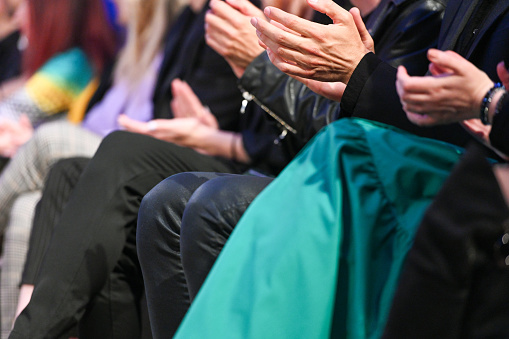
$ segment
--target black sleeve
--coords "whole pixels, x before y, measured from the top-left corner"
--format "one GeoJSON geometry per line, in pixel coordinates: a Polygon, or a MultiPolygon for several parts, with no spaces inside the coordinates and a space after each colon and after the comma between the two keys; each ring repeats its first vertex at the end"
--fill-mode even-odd
{"type": "Polygon", "coordinates": [[[491,131],[489,136],[492,145],[499,150],[508,155],[509,155],[509,99],[506,95],[501,107],[500,113],[496,115],[493,119],[493,123],[491,131]]]}
{"type": "Polygon", "coordinates": [[[265,106],[285,124],[289,126],[291,134],[293,129],[295,132],[293,137],[299,139],[302,143],[306,142],[324,126],[339,118],[339,102],[332,101],[316,94],[300,82],[283,73],[272,64],[264,52],[249,65],[239,83],[241,90],[249,93],[254,96],[257,103],[265,106]]]}
{"type": "Polygon", "coordinates": [[[396,89],[395,83],[397,69],[382,61],[371,52],[363,58],[354,72],[346,89],[341,104],[343,115],[348,116],[376,121],[397,127],[408,132],[425,137],[440,140],[464,147],[473,138],[458,124],[452,124],[443,126],[425,127],[420,127],[410,122],[402,108],[396,89]]]}

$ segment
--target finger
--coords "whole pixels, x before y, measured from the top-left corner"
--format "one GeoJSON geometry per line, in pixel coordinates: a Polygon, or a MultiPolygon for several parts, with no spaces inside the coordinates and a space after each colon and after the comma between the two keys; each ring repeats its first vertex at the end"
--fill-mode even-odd
{"type": "Polygon", "coordinates": [[[509,72],[506,67],[505,62],[501,61],[497,66],[497,73],[500,80],[507,89],[509,90],[509,72]]]}
{"type": "Polygon", "coordinates": [[[331,0],[307,0],[309,5],[315,10],[324,14],[331,18],[334,24],[344,23],[350,20],[351,16],[348,11],[343,8],[335,3],[331,0]]]}
{"type": "Polygon", "coordinates": [[[350,14],[351,14],[362,41],[365,47],[369,50],[374,53],[374,43],[372,38],[367,29],[361,16],[360,12],[358,8],[355,7],[350,10],[350,14]]]}
{"type": "Polygon", "coordinates": [[[293,49],[297,49],[305,42],[303,38],[287,32],[263,20],[260,20],[256,18],[252,18],[251,23],[257,30],[257,34],[259,38],[266,46],[270,48],[274,51],[278,51],[276,46],[284,46],[293,49]]]}
{"type": "Polygon", "coordinates": [[[308,78],[312,75],[309,71],[309,70],[302,69],[302,68],[296,65],[294,65],[285,60],[284,60],[279,57],[269,49],[267,49],[267,53],[271,61],[278,69],[287,74],[302,77],[308,78]]]}
{"type": "Polygon", "coordinates": [[[210,11],[205,14],[205,29],[208,34],[216,33],[224,35],[230,32],[233,28],[229,21],[224,19],[213,12],[210,11]]]}
{"type": "Polygon", "coordinates": [[[410,77],[405,67],[401,65],[402,66],[399,66],[397,70],[396,85],[397,92],[399,96],[401,101],[403,101],[403,97],[407,90],[406,85],[410,79],[410,77]]]}
{"type": "Polygon", "coordinates": [[[313,36],[315,31],[320,28],[321,25],[299,17],[295,15],[286,12],[280,9],[273,7],[266,7],[264,11],[265,15],[271,20],[277,21],[289,29],[299,33],[304,36],[313,36]]]}
{"type": "Polygon", "coordinates": [[[257,16],[255,17],[263,18],[265,17],[262,10],[252,4],[250,1],[246,0],[226,0],[226,1],[229,5],[237,10],[243,14],[250,17],[257,16]]]}
{"type": "Polygon", "coordinates": [[[215,0],[210,0],[210,7],[213,13],[219,17],[227,21],[235,26],[239,24],[245,19],[245,15],[235,9],[223,1],[215,0]]]}
{"type": "Polygon", "coordinates": [[[297,32],[290,29],[276,21],[270,21],[271,24],[289,33],[299,36],[301,36],[301,34],[297,32]]]}
{"type": "Polygon", "coordinates": [[[431,126],[436,124],[436,121],[432,118],[430,116],[412,113],[411,112],[407,112],[407,118],[413,123],[419,126],[431,126]]]}
{"type": "Polygon", "coordinates": [[[455,52],[451,51],[442,51],[435,49],[429,49],[428,52],[428,58],[430,62],[431,62],[441,69],[451,70],[450,71],[455,74],[462,74],[469,73],[473,66],[470,62],[455,52]]]}
{"type": "Polygon", "coordinates": [[[452,76],[435,77],[431,76],[409,76],[405,68],[404,71],[398,72],[396,86],[400,95],[405,94],[419,93],[424,94],[429,94],[433,92],[438,92],[439,89],[448,88],[454,85],[454,80],[452,76]]]}
{"type": "Polygon", "coordinates": [[[146,122],[141,122],[131,119],[124,115],[120,115],[118,119],[118,123],[126,130],[132,132],[142,134],[149,134],[149,129],[146,122]]]}

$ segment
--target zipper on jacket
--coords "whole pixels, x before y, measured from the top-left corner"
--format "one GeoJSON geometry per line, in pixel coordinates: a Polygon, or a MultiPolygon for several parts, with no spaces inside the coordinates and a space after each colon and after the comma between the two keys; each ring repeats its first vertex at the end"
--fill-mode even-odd
{"type": "Polygon", "coordinates": [[[270,116],[278,122],[281,127],[282,131],[280,135],[274,140],[274,144],[279,144],[286,136],[290,132],[293,134],[297,134],[297,131],[266,106],[259,101],[256,97],[247,91],[240,87],[242,93],[243,99],[240,111],[243,115],[247,106],[250,101],[253,101],[260,107],[270,116]]]}

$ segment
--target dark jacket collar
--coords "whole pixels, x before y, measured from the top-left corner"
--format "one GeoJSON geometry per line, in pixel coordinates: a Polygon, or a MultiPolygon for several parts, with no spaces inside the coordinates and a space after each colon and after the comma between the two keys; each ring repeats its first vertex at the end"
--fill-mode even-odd
{"type": "MultiPolygon", "coordinates": [[[[449,50],[454,48],[463,30],[470,18],[478,2],[483,0],[449,0],[447,11],[442,24],[442,27],[439,42],[439,48],[443,50],[449,50]]],[[[486,20],[481,30],[477,35],[467,55],[467,57],[471,54],[482,38],[499,17],[505,13],[509,8],[509,0],[503,0],[499,1],[495,1],[494,8],[486,20]]],[[[493,1],[495,0],[485,0],[484,1],[493,1]]]]}

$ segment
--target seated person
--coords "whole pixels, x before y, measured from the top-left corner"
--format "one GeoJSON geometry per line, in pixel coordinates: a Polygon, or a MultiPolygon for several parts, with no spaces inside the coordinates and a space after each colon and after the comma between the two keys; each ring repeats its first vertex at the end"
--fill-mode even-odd
{"type": "MultiPolygon", "coordinates": [[[[485,158],[485,152],[474,147],[454,169],[422,220],[402,271],[383,338],[406,338],[457,337],[468,338],[507,337],[509,333],[506,308],[508,297],[506,287],[509,280],[507,242],[507,222],[509,218],[509,172],[506,164],[493,166],[485,158]]],[[[487,75],[453,52],[429,51],[435,76],[421,77],[409,77],[404,68],[398,70],[398,92],[409,119],[420,125],[430,125],[461,121],[480,118],[491,127],[487,135],[480,133],[484,140],[505,154],[509,154],[509,141],[506,133],[509,121],[509,102],[504,87],[495,86],[487,75]]],[[[509,73],[502,61],[497,68],[499,78],[505,86],[509,86],[509,73]]]]}
{"type": "MultiPolygon", "coordinates": [[[[124,337],[136,337],[138,332],[132,329],[138,323],[134,318],[143,287],[133,243],[138,206],[143,195],[158,182],[175,172],[204,169],[210,171],[240,173],[247,167],[243,163],[272,151],[259,148],[260,144],[271,146],[279,131],[272,122],[264,123],[264,114],[238,114],[242,98],[237,88],[236,79],[226,61],[206,46],[203,38],[206,7],[204,1],[194,1],[182,13],[172,27],[168,40],[166,57],[161,67],[163,74],[158,80],[154,97],[154,114],[160,110],[166,112],[166,117],[176,116],[180,97],[172,95],[172,88],[179,93],[192,88],[200,100],[216,115],[216,125],[204,123],[195,114],[182,119],[157,119],[147,123],[136,122],[124,116],[119,122],[128,129],[142,129],[145,134],[157,135],[162,141],[145,135],[116,131],[106,137],[80,179],[58,223],[49,227],[51,241],[34,280],[34,293],[29,304],[16,321],[11,337],[62,334],[80,320],[86,318],[101,297],[113,305],[119,305],[107,333],[115,333],[124,337]],[[49,283],[53,276],[46,265],[55,268],[63,291],[72,288],[80,292],[69,294],[58,293],[59,297],[69,298],[60,309],[54,308],[54,302],[48,303],[46,288],[52,293],[58,289],[53,283],[49,283]],[[65,258],[68,263],[55,266],[56,261],[48,257],[53,248],[58,250],[58,260],[65,258]],[[79,258],[97,261],[91,273],[79,258]],[[73,282],[62,278],[67,275],[76,277],[84,276],[73,282]],[[74,258],[61,254],[65,247],[72,252],[74,258]],[[48,306],[54,315],[48,316],[48,311],[38,312],[48,306]],[[118,286],[114,293],[109,293],[111,284],[118,286]],[[101,247],[96,258],[89,255],[101,247]],[[188,84],[173,81],[179,77],[188,84]],[[82,243],[77,247],[70,244],[75,241],[82,243]],[[192,146],[199,151],[177,145],[192,146]],[[129,326],[115,325],[115,321],[129,326]],[[253,130],[259,131],[260,135],[254,135],[253,130]],[[73,206],[73,201],[83,201],[73,206]],[[85,210],[90,210],[84,215],[80,212],[85,210]],[[77,237],[76,234],[91,235],[77,237]],[[245,138],[247,146],[242,146],[245,138]]],[[[175,305],[175,312],[169,318],[175,329],[183,315],[180,305],[175,305]]],[[[274,146],[274,163],[266,162],[268,170],[280,166],[279,146],[274,146]]],[[[81,326],[80,338],[97,329],[81,326]]]]}
{"type": "MultiPolygon", "coordinates": [[[[65,119],[46,123],[37,128],[33,136],[12,158],[9,164],[0,175],[0,228],[6,232],[2,257],[4,274],[0,275],[0,300],[2,300],[2,327],[7,331],[12,327],[18,296],[20,280],[28,243],[33,212],[37,199],[32,199],[34,192],[40,192],[49,167],[59,159],[74,156],[92,156],[105,135],[119,128],[117,117],[122,114],[141,121],[147,121],[153,118],[152,99],[156,80],[161,61],[164,38],[167,31],[166,27],[172,20],[172,12],[180,9],[171,0],[145,1],[143,6],[137,2],[119,1],[118,23],[127,27],[127,42],[120,52],[119,58],[114,67],[110,66],[102,77],[101,90],[96,92],[90,108],[81,123],[75,123],[65,119]],[[18,215],[29,216],[23,218],[18,215]],[[141,53],[136,49],[141,48],[141,53]]],[[[91,96],[86,94],[85,102],[91,96]]]]}
{"type": "MultiPolygon", "coordinates": [[[[196,193],[197,197],[193,196],[190,201],[189,211],[184,211],[180,204],[176,204],[175,210],[178,215],[182,216],[183,212],[184,219],[189,218],[190,223],[186,223],[191,230],[186,234],[186,228],[182,225],[181,243],[182,255],[182,259],[188,283],[190,283],[190,276],[199,275],[201,279],[197,280],[198,284],[190,288],[193,294],[197,292],[196,286],[199,287],[210,266],[212,261],[202,260],[207,262],[204,266],[196,262],[201,260],[201,256],[204,252],[207,256],[209,251],[213,253],[209,256],[213,256],[218,253],[222,244],[235,224],[235,218],[242,214],[232,210],[246,205],[244,200],[236,207],[234,203],[238,196],[233,194],[231,199],[227,199],[223,193],[228,192],[228,187],[220,184],[216,185],[210,184],[211,189],[208,190],[202,186],[196,193]],[[186,269],[186,246],[185,242],[187,238],[191,242],[196,241],[195,247],[191,245],[195,252],[189,251],[188,258],[191,263],[188,272],[186,269]],[[217,216],[221,216],[220,220],[211,219],[212,216],[217,216]],[[201,223],[197,221],[200,217],[204,220],[201,223]],[[202,225],[209,228],[200,229],[202,225]],[[228,218],[221,217],[226,213],[228,218]],[[218,195],[222,198],[215,199],[218,195]],[[217,192],[216,196],[211,192],[217,192]],[[195,230],[194,225],[197,225],[195,230]],[[224,210],[220,207],[226,208],[224,210]],[[198,256],[200,259],[196,260],[198,256]],[[203,192],[211,193],[208,194],[203,192]],[[228,211],[223,213],[223,211],[228,211]]],[[[163,188],[154,190],[155,194],[149,196],[152,200],[161,212],[172,214],[173,218],[167,221],[166,226],[161,222],[161,218],[158,219],[157,226],[154,222],[150,225],[151,218],[149,214],[140,214],[140,221],[141,225],[146,225],[144,229],[153,230],[159,229],[161,233],[166,232],[166,228],[171,231],[166,233],[170,236],[171,232],[179,228],[168,226],[168,223],[175,224],[174,219],[174,214],[170,212],[172,208],[160,200],[165,191],[163,188]],[[145,217],[147,222],[145,224],[143,217],[145,217]]],[[[230,187],[230,195],[233,189],[240,192],[250,192],[247,185],[243,187],[239,187],[239,180],[236,180],[234,184],[230,187]]],[[[179,179],[188,179],[181,175],[176,177],[173,183],[175,187],[182,186],[182,181],[179,179]]],[[[494,36],[501,33],[506,22],[499,25],[494,36]]],[[[195,177],[203,181],[208,175],[198,174],[195,177]]],[[[489,23],[493,17],[503,15],[498,12],[493,11],[489,23]]],[[[191,193],[199,186],[198,180],[196,180],[197,185],[188,187],[193,187],[191,193]]],[[[153,212],[153,206],[148,203],[147,207],[153,212]]],[[[185,192],[186,200],[189,199],[190,193],[185,192]]],[[[462,4],[457,1],[454,6],[462,6],[462,4]]],[[[150,237],[147,235],[147,246],[150,242],[150,237]]],[[[478,48],[478,53],[482,53],[482,49],[478,48]]],[[[171,185],[171,178],[166,185],[171,185]]],[[[157,274],[161,273],[162,268],[160,268],[157,274]]],[[[469,6],[473,4],[463,4],[464,6],[469,6]]],[[[150,253],[148,245],[147,248],[147,253],[150,253]]],[[[395,93],[395,87],[391,90],[395,93]]],[[[400,107],[399,111],[404,114],[400,107]]],[[[180,199],[176,196],[175,201],[180,199]]],[[[215,180],[221,180],[224,182],[223,178],[215,180]]],[[[143,228],[140,225],[140,232],[143,228]]],[[[150,235],[149,231],[145,234],[150,235]]],[[[187,178],[193,178],[191,175],[187,178]]],[[[160,242],[156,240],[154,243],[160,242]]],[[[190,332],[186,332],[188,336],[190,332]]],[[[163,262],[163,259],[158,262],[163,262]]],[[[475,56],[477,59],[479,56],[475,56]]],[[[245,181],[249,181],[247,178],[245,181]]]]}

